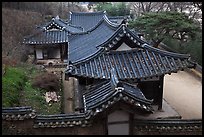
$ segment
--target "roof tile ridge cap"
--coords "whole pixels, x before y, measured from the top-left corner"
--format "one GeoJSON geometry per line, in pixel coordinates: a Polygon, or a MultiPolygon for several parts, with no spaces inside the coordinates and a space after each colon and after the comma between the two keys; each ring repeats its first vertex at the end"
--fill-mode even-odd
{"type": "Polygon", "coordinates": [[[98,47],[103,47],[104,45],[105,44],[111,40],[120,30],[121,32],[121,30],[123,27],[121,23],[118,27],[107,41],[105,41],[101,44],[96,47],[100,48],[98,47]]]}
{"type": "Polygon", "coordinates": [[[110,18],[124,18],[126,16],[107,16],[110,18]]]}
{"type": "Polygon", "coordinates": [[[36,118],[39,119],[61,119],[66,118],[72,116],[83,116],[84,114],[85,113],[81,113],[71,112],[73,113],[59,114],[52,114],[48,115],[44,114],[38,114],[36,118]]]}
{"type": "Polygon", "coordinates": [[[72,33],[74,34],[78,35],[77,34],[79,35],[88,34],[95,30],[97,28],[103,23],[104,19],[102,19],[104,18],[100,19],[100,21],[93,27],[86,31],[77,33],[72,33]]]}
{"type": "Polygon", "coordinates": [[[144,48],[154,51],[155,51],[162,54],[169,56],[172,56],[182,58],[190,58],[190,54],[186,54],[178,53],[167,51],[157,48],[150,46],[147,44],[143,44],[144,46],[144,48]]]}
{"type": "Polygon", "coordinates": [[[111,26],[116,28],[117,27],[121,26],[119,25],[121,24],[114,23],[110,21],[106,14],[103,16],[103,17],[106,23],[111,26]]]}
{"type": "Polygon", "coordinates": [[[71,14],[78,14],[82,15],[87,14],[104,14],[105,12],[104,11],[100,11],[90,12],[83,12],[71,11],[71,14]]]}
{"type": "Polygon", "coordinates": [[[60,23],[64,26],[68,25],[67,24],[67,22],[60,18],[58,20],[59,24],[60,23]]]}
{"type": "MultiPolygon", "coordinates": [[[[127,33],[130,33],[133,37],[137,39],[141,42],[145,44],[151,45],[146,41],[145,41],[140,38],[134,33],[124,24],[122,24],[125,30],[129,32],[127,33]]],[[[142,45],[139,46],[142,47],[142,45]]]]}
{"type": "MultiPolygon", "coordinates": [[[[143,93],[141,89],[136,85],[134,85],[124,81],[120,81],[120,82],[122,85],[125,84],[132,87],[133,88],[139,90],[137,91],[141,93],[141,94],[144,99],[143,99],[139,97],[135,96],[136,98],[146,101],[151,102],[154,100],[152,99],[147,99],[145,95],[143,93]]],[[[128,92],[127,91],[127,93],[128,93],[128,92]]]]}
{"type": "MultiPolygon", "coordinates": [[[[138,51],[138,48],[133,48],[130,50],[123,50],[119,51],[115,50],[110,50],[109,54],[114,54],[121,53],[125,53],[129,52],[127,53],[131,52],[138,51]]],[[[140,49],[141,49],[141,48],[140,47],[140,49]]]]}
{"type": "Polygon", "coordinates": [[[82,28],[83,30],[83,27],[71,24],[72,23],[67,23],[67,25],[75,28],[82,28]]]}

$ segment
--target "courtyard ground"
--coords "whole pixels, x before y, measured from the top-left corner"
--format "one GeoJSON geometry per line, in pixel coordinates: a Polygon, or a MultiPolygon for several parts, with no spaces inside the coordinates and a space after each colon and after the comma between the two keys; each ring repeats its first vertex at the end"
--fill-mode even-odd
{"type": "Polygon", "coordinates": [[[173,73],[170,75],[165,75],[164,80],[164,94],[163,96],[166,101],[182,116],[182,119],[202,119],[202,81],[201,79],[202,75],[198,76],[194,75],[196,74],[188,71],[178,71],[177,73],[173,73]]]}

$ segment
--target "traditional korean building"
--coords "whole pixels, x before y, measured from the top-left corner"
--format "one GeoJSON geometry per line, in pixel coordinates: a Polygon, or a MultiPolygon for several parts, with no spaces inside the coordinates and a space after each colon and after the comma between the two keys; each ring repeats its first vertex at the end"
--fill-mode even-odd
{"type": "Polygon", "coordinates": [[[141,34],[131,30],[127,26],[126,21],[119,18],[108,17],[105,12],[83,13],[71,12],[70,19],[67,23],[58,17],[54,18],[50,22],[39,28],[39,33],[33,35],[25,39],[25,43],[34,48],[36,62],[42,60],[55,59],[66,64],[65,79],[68,80],[74,79],[74,108],[75,112],[71,114],[58,115],[57,117],[51,116],[36,116],[35,128],[57,127],[70,126],[80,126],[84,127],[88,126],[92,126],[98,121],[102,122],[100,126],[102,127],[102,133],[107,134],[132,134],[134,125],[133,120],[137,119],[137,115],[151,115],[156,110],[161,110],[163,101],[163,90],[164,76],[182,70],[195,67],[195,63],[191,61],[190,55],[168,52],[151,46],[148,42],[140,38],[141,34]]]}
{"type": "MultiPolygon", "coordinates": [[[[37,64],[49,65],[62,64],[66,64],[68,55],[68,47],[72,49],[69,51],[71,55],[74,51],[73,49],[72,51],[73,46],[76,42],[76,38],[77,42],[82,42],[81,41],[77,39],[78,36],[74,35],[76,34],[80,34],[80,35],[89,33],[96,29],[99,30],[110,31],[111,32],[106,35],[109,35],[116,30],[117,27],[126,19],[121,17],[119,18],[115,18],[114,21],[115,23],[111,22],[108,18],[105,11],[100,11],[102,12],[85,13],[81,12],[71,12],[70,15],[69,19],[67,22],[59,18],[59,16],[58,16],[54,18],[49,22],[36,28],[36,33],[29,36],[25,37],[23,43],[29,46],[31,50],[33,50],[36,65],[37,64]],[[109,26],[104,24],[112,24],[109,26]],[[107,29],[105,28],[109,27],[112,29],[107,29]]],[[[86,35],[87,37],[91,37],[91,35],[86,35]]],[[[100,35],[97,31],[94,31],[94,33],[98,33],[100,35]]],[[[78,47],[75,46],[76,51],[78,47]]],[[[92,35],[96,35],[94,34],[92,33],[92,35]]],[[[100,40],[104,40],[103,38],[100,40]]]]}

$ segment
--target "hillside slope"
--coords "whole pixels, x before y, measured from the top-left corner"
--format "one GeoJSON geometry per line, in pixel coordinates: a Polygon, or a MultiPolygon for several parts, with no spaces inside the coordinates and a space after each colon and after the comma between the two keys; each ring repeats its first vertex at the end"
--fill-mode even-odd
{"type": "Polygon", "coordinates": [[[25,47],[22,43],[24,37],[33,33],[35,26],[44,22],[44,18],[40,13],[28,11],[23,11],[11,9],[2,8],[2,53],[3,59],[5,58],[9,58],[17,62],[22,61],[26,59],[26,52],[25,47]]]}

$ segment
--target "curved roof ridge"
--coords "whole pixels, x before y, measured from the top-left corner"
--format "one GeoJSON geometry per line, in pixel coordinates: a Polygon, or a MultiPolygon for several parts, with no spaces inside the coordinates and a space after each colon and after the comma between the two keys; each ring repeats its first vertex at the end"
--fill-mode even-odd
{"type": "Polygon", "coordinates": [[[65,21],[64,21],[60,18],[55,18],[57,17],[53,18],[52,18],[50,22],[54,22],[60,25],[59,22],[56,21],[60,21],[60,22],[65,24],[66,25],[67,25],[65,21]]]}
{"type": "MultiPolygon", "coordinates": [[[[132,84],[125,81],[119,81],[123,84],[123,88],[125,84],[126,85],[139,90],[140,92],[141,90],[141,89],[135,85],[132,84]]],[[[141,92],[142,97],[145,97],[143,98],[149,101],[153,101],[153,99],[147,99],[143,93],[141,92]]]]}
{"type": "Polygon", "coordinates": [[[68,23],[67,25],[75,28],[79,28],[83,30],[84,28],[80,26],[78,26],[68,23]]]}
{"type": "Polygon", "coordinates": [[[145,43],[149,45],[151,45],[146,41],[145,41],[140,38],[127,27],[125,26],[126,31],[127,31],[136,38],[137,38],[137,41],[138,39],[141,43],[145,43]]]}
{"type": "MultiPolygon", "coordinates": [[[[111,39],[116,35],[118,34],[116,32],[122,30],[120,29],[124,26],[123,25],[119,25],[119,26],[115,32],[115,33],[113,33],[109,39],[100,44],[101,45],[99,45],[95,47],[100,49],[96,51],[98,52],[96,52],[87,57],[81,59],[74,62],[72,63],[74,64],[78,64],[86,61],[93,58],[94,57],[95,57],[101,53],[105,51],[105,47],[102,46],[105,45],[109,40],[110,42],[110,38],[111,39]]],[[[81,32],[80,34],[89,34],[85,32],[83,32],[85,33],[81,32]]],[[[78,32],[77,34],[79,34],[78,32]]]]}
{"type": "Polygon", "coordinates": [[[151,46],[147,44],[142,44],[144,45],[143,48],[132,48],[132,50],[124,50],[120,51],[110,50],[111,51],[107,54],[114,53],[125,53],[123,52],[127,53],[131,52],[138,51],[138,49],[142,50],[145,49],[153,51],[164,55],[176,57],[183,58],[189,58],[190,56],[190,54],[184,54],[171,52],[159,49],[151,46]]]}
{"type": "MultiPolygon", "coordinates": [[[[128,35],[129,35],[128,37],[134,37],[134,38],[142,44],[149,44],[149,43],[139,38],[139,37],[129,30],[125,24],[120,24],[118,28],[110,38],[106,41],[100,45],[96,47],[102,46],[105,45],[107,45],[108,47],[109,43],[109,42],[114,41],[115,38],[113,37],[118,37],[119,34],[119,38],[120,37],[123,37],[128,32],[129,33],[130,33],[130,34],[127,34],[128,35]],[[122,36],[120,36],[121,34],[121,33],[124,35],[122,36]],[[133,35],[131,36],[130,35],[133,35]]],[[[135,40],[133,39],[131,38],[131,40],[135,40]]],[[[140,44],[139,47],[141,47],[142,48],[140,44]]]]}
{"type": "Polygon", "coordinates": [[[108,18],[125,18],[127,16],[108,16],[108,18]]]}
{"type": "Polygon", "coordinates": [[[121,25],[110,21],[106,14],[103,16],[103,17],[108,24],[112,26],[118,26],[121,25]]]}
{"type": "Polygon", "coordinates": [[[190,56],[190,54],[185,54],[172,52],[168,51],[162,50],[158,48],[153,47],[147,44],[142,44],[145,46],[143,47],[152,51],[155,51],[161,54],[172,56],[182,58],[189,58],[190,56]]]}
{"type": "Polygon", "coordinates": [[[95,14],[105,14],[106,12],[107,11],[102,11],[88,12],[82,12],[70,11],[70,14],[83,15],[87,14],[85,15],[90,14],[88,15],[95,14]]]}
{"type": "Polygon", "coordinates": [[[100,26],[103,22],[107,24],[110,28],[113,27],[111,28],[115,28],[119,29],[117,28],[121,25],[110,22],[107,18],[106,20],[106,17],[103,16],[103,17],[95,26],[88,30],[87,31],[75,33],[73,32],[70,34],[76,35],[80,35],[87,34],[93,31],[100,26]]]}

